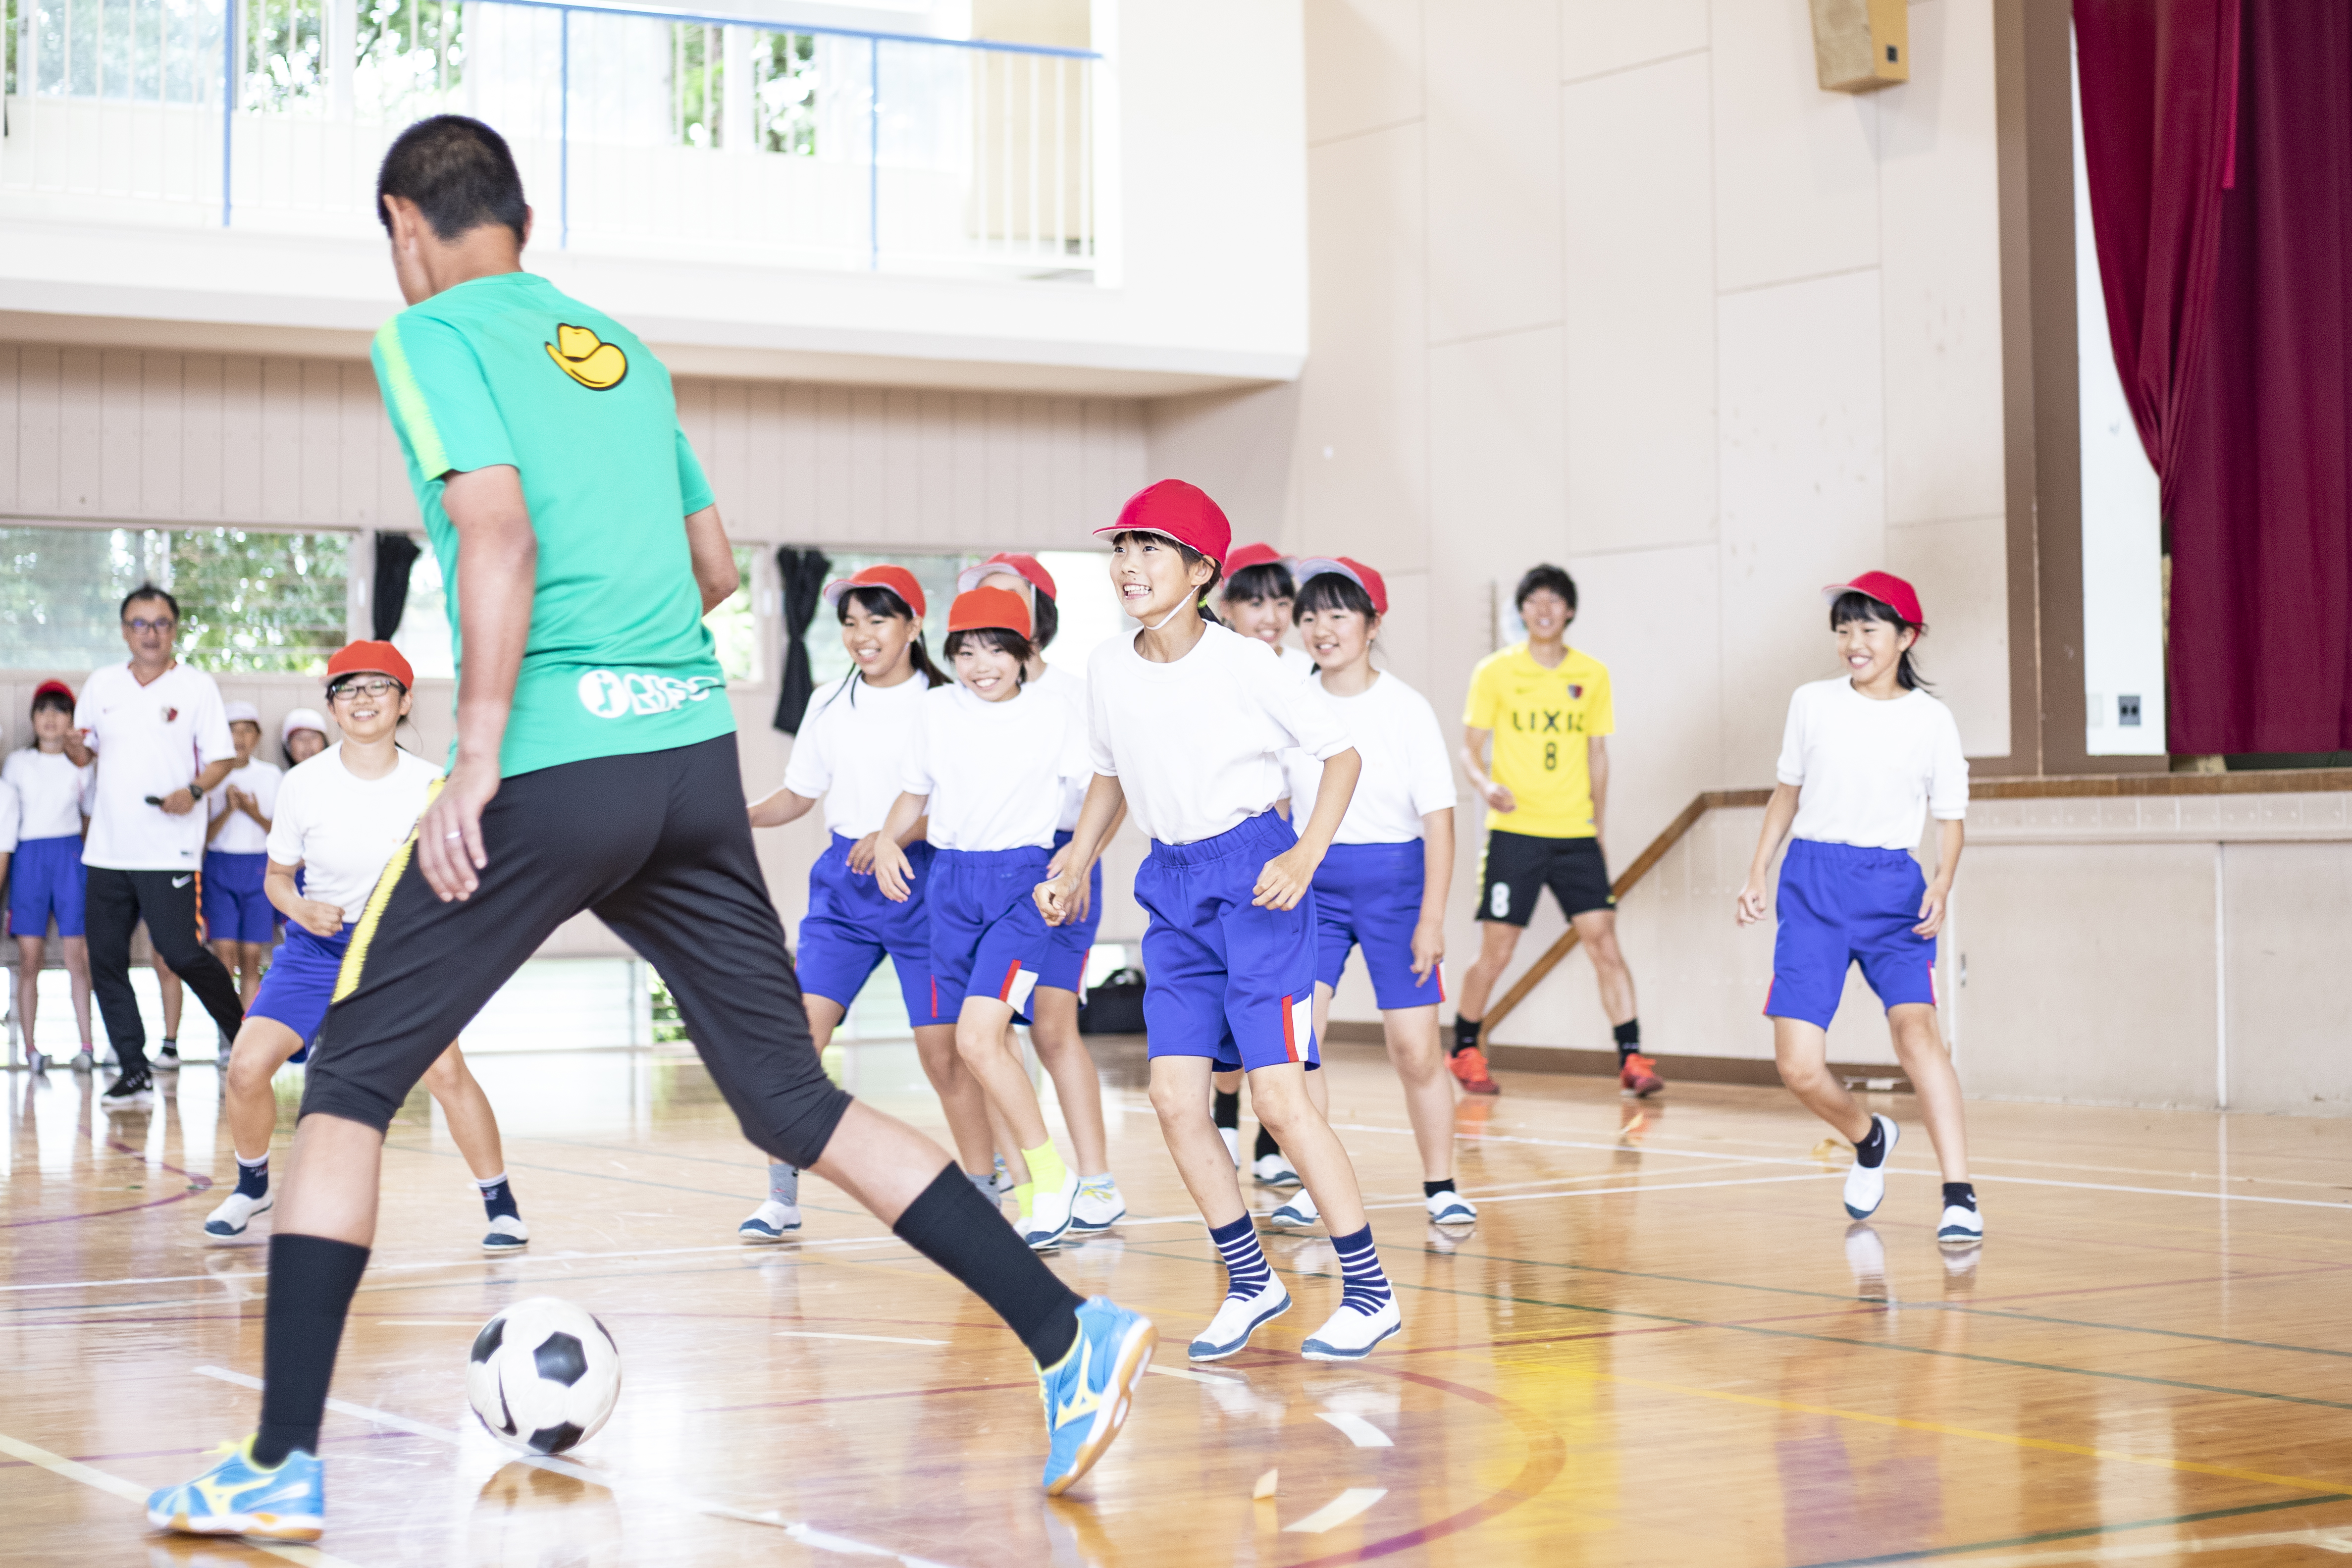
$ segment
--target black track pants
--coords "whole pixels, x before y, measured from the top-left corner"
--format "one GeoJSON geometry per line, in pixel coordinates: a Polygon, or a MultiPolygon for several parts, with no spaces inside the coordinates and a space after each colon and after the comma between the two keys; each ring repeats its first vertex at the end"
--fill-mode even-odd
{"type": "Polygon", "coordinates": [[[86,928],[92,985],[110,1040],[126,1073],[146,1066],[145,1032],[130,977],[132,933],[143,919],[155,951],[197,998],[220,1030],[223,1042],[233,1042],[244,1018],[236,981],[203,942],[199,922],[200,875],[193,871],[127,870],[94,867],[87,868],[86,928]]]}

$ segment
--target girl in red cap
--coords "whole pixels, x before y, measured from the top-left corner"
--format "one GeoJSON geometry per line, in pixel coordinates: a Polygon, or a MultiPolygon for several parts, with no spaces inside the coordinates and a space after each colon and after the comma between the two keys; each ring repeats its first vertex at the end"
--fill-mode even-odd
{"type": "MultiPolygon", "coordinates": [[[[798,820],[822,803],[829,843],[810,868],[808,900],[793,957],[814,1046],[822,1054],[869,977],[887,957],[892,965],[925,1073],[940,1099],[961,1168],[993,1203],[992,1151],[984,1092],[956,1056],[953,1012],[940,1010],[930,973],[927,869],[932,847],[911,827],[902,849],[918,874],[915,892],[902,903],[885,899],[873,873],[884,821],[896,798],[926,693],[948,682],[927,651],[922,630],[928,602],[919,579],[901,564],[875,563],[824,586],[824,597],[835,609],[853,669],[814,697],[796,735],[781,787],[749,807],[752,827],[774,827],[798,820]]],[[[737,1235],[747,1243],[776,1243],[802,1226],[795,1168],[771,1161],[768,1198],[739,1226],[737,1235]]]]}
{"type": "Polygon", "coordinates": [[[1035,1250],[1057,1247],[1071,1227],[1080,1179],[1052,1145],[1035,1092],[1017,1055],[1007,1049],[1009,1024],[1028,1005],[1052,943],[1050,931],[1029,895],[1046,872],[1065,788],[1088,775],[1085,727],[1066,702],[1024,689],[1033,625],[1027,603],[1008,590],[982,586],[959,595],[951,607],[946,648],[958,683],[926,695],[902,771],[902,789],[884,825],[876,857],[876,877],[886,898],[908,901],[918,874],[898,839],[928,818],[930,973],[941,1013],[954,1018],[956,1049],[1015,1139],[1029,1178],[1016,1186],[1023,1238],[1035,1250]]]}
{"type": "MultiPolygon", "coordinates": [[[[1025,1015],[1038,1059],[1053,1080],[1077,1163],[1080,1182],[1070,1228],[1076,1234],[1110,1229],[1125,1214],[1125,1205],[1110,1172],[1099,1076],[1079,1028],[1079,994],[1102,916],[1102,868],[1098,858],[1087,870],[1077,917],[1051,930],[1051,942],[1025,1015]]],[[[1066,666],[1048,663],[1043,655],[1059,630],[1055,580],[1034,554],[1001,552],[959,574],[960,592],[985,586],[1014,594],[1029,605],[1034,631],[1024,669],[1025,689],[1063,701],[1082,731],[1087,721],[1086,681],[1066,666]]],[[[1047,874],[1056,877],[1070,859],[1068,849],[1090,774],[1066,783],[1047,874]]],[[[1012,1184],[1029,1180],[1026,1171],[1013,1171],[1012,1184]]],[[[1008,1033],[1008,1049],[1018,1051],[1018,1042],[1008,1033]]]]}
{"type": "MultiPolygon", "coordinates": [[[[1219,1067],[1248,1071],[1255,1108],[1295,1163],[1325,1216],[1346,1280],[1339,1307],[1301,1346],[1310,1360],[1358,1360],[1402,1327],[1397,1302],[1381,1266],[1350,1161],[1308,1090],[1307,1074],[1320,1066],[1313,1021],[1316,909],[1311,881],[1342,820],[1361,766],[1346,728],[1306,683],[1285,677],[1267,646],[1202,619],[1200,607],[1230,549],[1230,526],[1213,501],[1192,485],[1167,479],[1140,491],[1110,526],[1112,586],[1142,631],[1103,642],[1088,663],[1092,781],[1072,847],[1082,858],[1094,856],[1122,798],[1153,842],[1134,889],[1150,920],[1142,942],[1152,1100],[1169,1147],[1228,1269],[1229,1293],[1189,1352],[1194,1361],[1218,1361],[1243,1349],[1255,1328],[1289,1309],[1289,1294],[1268,1267],[1210,1112],[1210,1073],[1219,1067]],[[1284,791],[1281,752],[1300,747],[1324,765],[1316,798],[1296,829],[1273,809],[1284,791]]],[[[1035,891],[1049,921],[1074,913],[1079,881],[1069,868],[1035,891]]]]}
{"type": "MultiPolygon", "coordinates": [[[[278,1113],[271,1081],[280,1066],[304,1057],[334,996],[346,952],[369,941],[375,890],[388,889],[413,847],[412,831],[435,788],[441,771],[398,746],[394,733],[412,706],[413,670],[390,643],[363,641],[348,645],[328,661],[327,699],[344,738],[284,775],[267,839],[266,891],[289,921],[285,939],[236,1038],[225,1073],[224,1107],[238,1171],[237,1186],[203,1223],[207,1242],[232,1243],[275,1204],[269,1180],[269,1150],[278,1113]]],[[[505,1169],[496,1116],[453,1041],[425,1077],[483,1199],[488,1222],[482,1250],[493,1255],[520,1252],[529,1242],[505,1169]]]]}
{"type": "Polygon", "coordinates": [[[89,970],[84,921],[86,876],[81,859],[86,802],[95,765],[76,765],[66,752],[66,738],[74,731],[74,693],[63,681],[48,680],[37,689],[30,710],[34,741],[0,764],[0,780],[14,791],[21,809],[9,879],[9,910],[21,957],[17,981],[17,1012],[28,1063],[36,1072],[45,1069],[47,1058],[35,1049],[37,985],[48,926],[53,917],[58,926],[80,1044],[72,1066],[79,1071],[92,1068],[89,970]]]}
{"type": "Polygon", "coordinates": [[[1925,627],[1917,596],[1908,582],[1877,571],[1827,589],[1830,622],[1847,676],[1801,685],[1791,698],[1776,784],[1736,917],[1745,926],[1767,913],[1766,877],[1785,837],[1790,842],[1780,873],[1773,982],[1763,1011],[1774,1020],[1776,1057],[1783,1082],[1809,1108],[1853,1142],[1856,1156],[1844,1183],[1844,1205],[1854,1221],[1867,1220],[1884,1200],[1886,1161],[1900,1135],[1886,1114],[1865,1112],[1826,1065],[1827,1034],[1853,963],[1885,1007],[1896,1055],[1917,1096],[1945,1178],[1938,1241],[1962,1247],[1981,1241],[1982,1226],[1968,1169],[1961,1090],[1937,1024],[1936,949],[1963,844],[1969,774],[1956,723],[1947,707],[1925,691],[1912,652],[1925,627]],[[1912,852],[1930,815],[1939,827],[1936,876],[1929,881],[1912,852]]]}

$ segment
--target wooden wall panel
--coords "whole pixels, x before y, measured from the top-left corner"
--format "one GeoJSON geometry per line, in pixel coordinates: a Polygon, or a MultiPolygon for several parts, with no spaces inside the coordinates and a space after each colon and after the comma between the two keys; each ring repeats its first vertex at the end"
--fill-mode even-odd
{"type": "MultiPolygon", "coordinates": [[[[12,517],[373,529],[418,526],[404,468],[368,364],[357,362],[0,344],[0,513],[12,517]]],[[[1133,401],[687,379],[677,383],[680,421],[702,458],[731,532],[746,540],[905,551],[1079,547],[1147,476],[1141,406],[1133,401]]]]}

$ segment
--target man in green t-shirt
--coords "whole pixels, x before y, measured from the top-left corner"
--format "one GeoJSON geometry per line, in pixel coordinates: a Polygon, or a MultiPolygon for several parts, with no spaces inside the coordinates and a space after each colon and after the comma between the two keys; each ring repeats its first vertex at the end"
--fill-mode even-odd
{"type": "Polygon", "coordinates": [[[192,1533],[316,1540],[323,1525],[319,1429],[342,1323],[370,1254],[383,1131],[427,1066],[563,921],[591,909],[663,974],[715,1083],[755,1146],[839,1184],[997,1311],[1037,1360],[1049,1422],[1046,1490],[1060,1494],[1097,1459],[1119,1430],[1157,1337],[1150,1321],[1099,1297],[1082,1301],[1041,1263],[935,1142],[833,1086],[814,1052],[786,942],[753,852],[724,680],[701,616],[738,585],[732,556],[707,484],[681,432],[666,369],[626,328],[520,268],[530,217],[507,143],[479,121],[446,114],[414,124],[386,152],[377,198],[407,309],[377,335],[374,363],[446,581],[459,669],[453,764],[407,844],[393,857],[360,916],[312,1058],[270,1251],[260,1429],[202,1478],[150,1497],[150,1523],[192,1533]]]}

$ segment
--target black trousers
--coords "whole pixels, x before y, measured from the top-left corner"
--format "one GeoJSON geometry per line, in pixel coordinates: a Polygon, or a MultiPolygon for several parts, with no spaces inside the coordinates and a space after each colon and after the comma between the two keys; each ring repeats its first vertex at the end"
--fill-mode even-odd
{"type": "Polygon", "coordinates": [[[128,870],[92,867],[87,870],[86,930],[92,987],[110,1041],[126,1073],[146,1067],[145,1032],[130,977],[131,938],[136,927],[143,919],[155,952],[194,994],[219,1028],[224,1042],[233,1042],[244,1018],[236,981],[203,942],[199,923],[200,874],[192,871],[128,870]]]}
{"type": "Polygon", "coordinates": [[[313,1045],[300,1114],[327,1113],[383,1130],[425,1071],[493,994],[566,919],[590,909],[660,973],[677,1002],[683,1025],[748,1140],[774,1158],[805,1168],[819,1158],[851,1098],[826,1079],[813,1044],[784,934],[754,854],[732,734],[682,748],[562,764],[506,779],[481,820],[488,863],[468,900],[443,902],[415,864],[415,836],[389,862],[353,931],[331,1008],[313,1045]]]}

